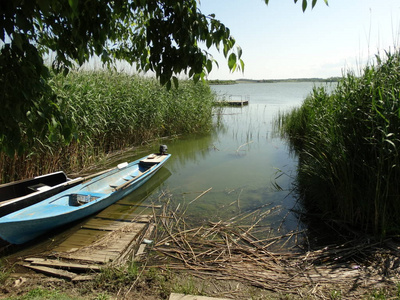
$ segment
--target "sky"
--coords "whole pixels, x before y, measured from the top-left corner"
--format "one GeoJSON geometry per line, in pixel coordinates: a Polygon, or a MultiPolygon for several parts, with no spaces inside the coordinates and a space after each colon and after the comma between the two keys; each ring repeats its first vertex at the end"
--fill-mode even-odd
{"type": "Polygon", "coordinates": [[[218,62],[219,68],[215,66],[207,78],[225,80],[234,79],[276,79],[299,78],[326,78],[340,76],[350,71],[359,74],[364,65],[379,53],[383,57],[385,49],[393,51],[400,43],[400,0],[329,0],[329,7],[323,0],[319,0],[313,10],[310,1],[307,10],[303,13],[300,0],[295,4],[293,0],[270,0],[267,7],[264,0],[200,0],[199,8],[203,14],[215,14],[217,19],[230,29],[231,34],[243,51],[242,59],[245,63],[244,73],[240,72],[231,73],[228,68],[226,58],[214,48],[208,50],[218,62]]]}

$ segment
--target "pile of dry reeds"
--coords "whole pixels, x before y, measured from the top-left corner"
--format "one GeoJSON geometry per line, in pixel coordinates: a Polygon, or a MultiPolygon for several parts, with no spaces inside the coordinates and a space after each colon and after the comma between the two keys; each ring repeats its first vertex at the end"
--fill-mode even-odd
{"type": "MultiPolygon", "coordinates": [[[[252,224],[239,226],[237,222],[250,216],[254,212],[245,212],[226,222],[209,222],[198,227],[190,228],[184,218],[185,210],[180,212],[179,207],[171,209],[167,200],[161,214],[155,215],[156,223],[155,243],[153,249],[157,254],[153,261],[148,263],[148,267],[157,267],[167,270],[182,270],[189,271],[194,276],[205,278],[210,274],[213,279],[234,280],[276,292],[301,294],[304,290],[323,297],[323,287],[327,285],[349,291],[356,286],[365,288],[378,286],[382,283],[395,285],[399,272],[398,267],[400,260],[393,255],[393,249],[386,253],[387,257],[391,256],[390,272],[372,266],[372,262],[367,260],[378,253],[382,253],[381,243],[373,243],[366,239],[353,240],[339,245],[326,246],[321,249],[310,251],[302,251],[275,247],[278,241],[283,245],[295,236],[306,234],[305,231],[292,232],[277,236],[261,239],[256,237],[253,233],[257,228],[258,220],[252,224]]],[[[274,209],[269,209],[260,215],[268,215],[274,209]]]]}

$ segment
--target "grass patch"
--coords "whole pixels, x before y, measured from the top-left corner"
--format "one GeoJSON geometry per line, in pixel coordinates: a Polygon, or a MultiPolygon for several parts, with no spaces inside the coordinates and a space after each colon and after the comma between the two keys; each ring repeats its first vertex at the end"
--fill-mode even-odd
{"type": "Polygon", "coordinates": [[[39,300],[48,299],[67,300],[78,300],[83,298],[81,298],[73,297],[55,290],[50,290],[39,288],[35,288],[24,295],[22,296],[18,296],[6,298],[4,299],[15,300],[39,300]]]}
{"type": "Polygon", "coordinates": [[[0,285],[4,285],[9,278],[10,278],[10,274],[11,274],[13,270],[12,267],[10,267],[8,263],[1,259],[0,262],[0,285]]]}
{"type": "Polygon", "coordinates": [[[101,290],[105,290],[115,292],[123,288],[129,287],[137,278],[139,274],[139,267],[136,262],[130,261],[125,264],[120,266],[112,266],[103,268],[100,273],[96,278],[93,284],[95,288],[101,290]]]}

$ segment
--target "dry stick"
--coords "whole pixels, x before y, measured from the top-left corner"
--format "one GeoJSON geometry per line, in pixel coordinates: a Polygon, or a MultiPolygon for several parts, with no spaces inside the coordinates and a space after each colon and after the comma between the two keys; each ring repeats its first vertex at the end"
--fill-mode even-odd
{"type": "MultiPolygon", "coordinates": [[[[224,250],[222,251],[221,251],[219,255],[213,260],[214,263],[218,261],[217,260],[225,253],[225,250],[224,250]]],[[[225,259],[224,261],[226,261],[225,259]]]]}
{"type": "MultiPolygon", "coordinates": [[[[170,238],[170,236],[168,236],[164,238],[155,244],[156,247],[161,245],[168,241],[170,238]]],[[[197,228],[193,228],[195,229],[190,229],[174,234],[174,235],[176,238],[179,234],[184,233],[189,233],[193,231],[198,230],[197,228]]]]}
{"type": "MultiPolygon", "coordinates": [[[[179,257],[172,254],[168,252],[164,251],[162,251],[163,254],[173,258],[179,261],[180,260],[181,260],[179,257]]],[[[158,251],[160,251],[159,249],[158,251]]],[[[169,266],[170,268],[170,265],[169,266]]]]}
{"type": "Polygon", "coordinates": [[[238,153],[241,148],[249,144],[253,143],[253,141],[252,141],[245,143],[241,145],[237,148],[236,153],[238,153]]]}
{"type": "Polygon", "coordinates": [[[193,249],[190,244],[187,240],[186,238],[182,241],[185,243],[186,243],[190,250],[192,254],[193,259],[196,261],[196,256],[193,250],[193,249]]]}
{"type": "MultiPolygon", "coordinates": [[[[157,225],[159,222],[157,218],[157,217],[154,206],[152,207],[154,222],[154,224],[157,225]]],[[[153,235],[153,239],[156,240],[157,240],[158,228],[157,228],[158,226],[154,226],[153,235]]]]}
{"type": "Polygon", "coordinates": [[[215,223],[213,227],[212,228],[208,230],[200,236],[203,238],[206,238],[215,228],[216,227],[221,224],[222,221],[218,221],[220,222],[215,223]]]}
{"type": "Polygon", "coordinates": [[[172,234],[167,226],[163,221],[162,223],[165,229],[169,235],[174,241],[177,245],[181,246],[177,240],[173,234],[172,236],[172,234]]]}
{"type": "Polygon", "coordinates": [[[202,227],[201,225],[193,236],[194,238],[203,228],[203,224],[202,227]]]}
{"type": "MultiPolygon", "coordinates": [[[[177,226],[173,229],[179,232],[170,232],[180,241],[176,246],[186,247],[186,243],[189,243],[188,237],[192,237],[193,232],[199,239],[192,243],[189,250],[169,249],[164,251],[165,255],[172,257],[183,263],[194,272],[197,274],[210,274],[208,272],[220,273],[221,269],[220,263],[237,263],[243,260],[246,264],[244,268],[231,268],[223,272],[219,279],[235,278],[239,280],[246,280],[257,286],[262,286],[269,289],[291,292],[296,292],[295,288],[304,284],[304,282],[299,280],[293,281],[296,276],[299,279],[299,273],[294,276],[287,276],[290,274],[280,274],[279,258],[272,257],[273,262],[267,259],[263,251],[255,251],[247,246],[239,246],[229,233],[233,231],[230,227],[224,225],[220,222],[213,224],[212,228],[206,229],[201,227],[191,230],[180,230],[181,226],[177,226]],[[213,243],[209,241],[206,242],[208,246],[214,247],[214,249],[209,249],[200,253],[196,253],[196,247],[202,247],[201,242],[201,235],[205,238],[218,234],[222,236],[223,242],[218,241],[213,243]],[[278,271],[276,275],[270,274],[261,274],[262,270],[256,268],[259,266],[270,269],[274,272],[278,271]],[[256,264],[252,267],[247,265],[252,261],[256,264]],[[236,248],[232,248],[230,241],[236,245],[236,248]],[[286,289],[283,285],[286,280],[286,289]],[[194,260],[187,257],[197,258],[194,260]],[[178,257],[172,254],[177,253],[178,257]]],[[[348,256],[361,252],[366,246],[359,246],[357,247],[335,248],[327,250],[320,250],[308,255],[303,258],[304,261],[310,261],[335,255],[348,256]]],[[[260,243],[247,229],[247,237],[240,237],[248,242],[260,243]]],[[[305,230],[289,233],[282,236],[292,238],[305,230]]],[[[282,237],[275,237],[261,241],[273,241],[269,244],[277,243],[282,237]]],[[[184,269],[186,267],[175,264],[169,267],[171,269],[184,269]]],[[[294,265],[288,265],[289,271],[294,271],[298,268],[294,265]]],[[[296,257],[301,259],[302,256],[291,255],[293,259],[296,257]]],[[[176,221],[178,220],[175,215],[172,219],[176,221]]],[[[291,258],[288,254],[284,254],[288,259],[291,258]]],[[[261,219],[267,212],[260,216],[261,219]]],[[[183,225],[186,226],[183,218],[183,225]]],[[[237,237],[238,233],[233,232],[237,237]]],[[[265,249],[268,245],[261,248],[265,249]]],[[[266,252],[267,255],[272,253],[266,252]]]]}
{"type": "Polygon", "coordinates": [[[227,233],[225,233],[226,240],[226,244],[228,249],[230,259],[232,257],[230,248],[228,238],[227,233]]]}
{"type": "MultiPolygon", "coordinates": [[[[234,201],[227,205],[230,206],[234,204],[237,203],[237,200],[234,201]]],[[[223,205],[222,208],[224,207],[223,205]]]]}
{"type": "Polygon", "coordinates": [[[242,188],[238,196],[237,201],[237,206],[240,213],[240,203],[239,200],[240,202],[240,197],[243,190],[243,188],[242,188]]]}
{"type": "Polygon", "coordinates": [[[190,202],[189,201],[189,205],[193,203],[193,202],[197,200],[205,194],[209,192],[212,188],[213,187],[210,188],[202,193],[190,202]]]}
{"type": "Polygon", "coordinates": [[[259,240],[256,242],[266,242],[282,239],[282,238],[287,237],[291,235],[295,235],[300,234],[306,231],[307,230],[300,230],[302,231],[292,232],[291,232],[287,234],[274,237],[266,239],[259,240]]]}
{"type": "Polygon", "coordinates": [[[263,219],[273,211],[281,207],[279,206],[275,206],[277,207],[274,207],[268,210],[262,214],[258,220],[254,223],[253,224],[244,234],[246,234],[252,230],[256,225],[259,225],[257,224],[263,220],[261,219],[263,219]]]}
{"type": "Polygon", "coordinates": [[[251,210],[249,214],[249,210],[242,213],[228,220],[228,224],[232,224],[234,223],[242,220],[259,211],[266,206],[273,204],[271,203],[267,203],[254,210],[251,210]],[[238,220],[234,221],[232,221],[236,219],[238,220]],[[248,215],[245,215],[246,214],[248,215]],[[238,218],[240,219],[237,219],[238,218]]]}
{"type": "MultiPolygon", "coordinates": [[[[286,241],[282,244],[280,248],[282,249],[289,241],[294,235],[294,233],[292,233],[286,241]]],[[[297,237],[297,234],[296,235],[297,237]]]]}

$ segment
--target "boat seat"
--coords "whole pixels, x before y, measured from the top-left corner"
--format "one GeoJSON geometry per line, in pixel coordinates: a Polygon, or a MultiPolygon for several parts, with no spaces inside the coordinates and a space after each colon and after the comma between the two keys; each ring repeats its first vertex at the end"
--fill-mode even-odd
{"type": "Polygon", "coordinates": [[[51,189],[51,187],[42,183],[38,183],[40,184],[37,184],[27,187],[31,190],[36,192],[37,191],[45,191],[51,189]]]}

